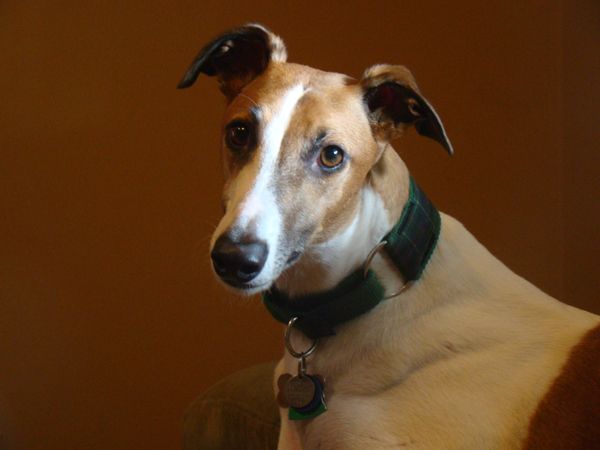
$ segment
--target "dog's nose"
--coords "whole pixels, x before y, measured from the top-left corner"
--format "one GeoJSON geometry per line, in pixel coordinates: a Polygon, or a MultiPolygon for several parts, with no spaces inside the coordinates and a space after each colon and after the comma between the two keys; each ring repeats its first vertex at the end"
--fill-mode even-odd
{"type": "Polygon", "coordinates": [[[211,256],[216,273],[226,282],[235,285],[241,283],[247,283],[256,277],[262,269],[267,259],[268,253],[268,248],[265,242],[258,240],[247,239],[234,240],[226,234],[219,237],[215,243],[212,251],[211,256]]]}

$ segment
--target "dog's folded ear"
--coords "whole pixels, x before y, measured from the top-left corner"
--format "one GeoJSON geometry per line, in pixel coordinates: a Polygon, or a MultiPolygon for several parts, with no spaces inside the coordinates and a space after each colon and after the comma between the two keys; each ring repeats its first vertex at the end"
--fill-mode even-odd
{"type": "Polygon", "coordinates": [[[263,26],[256,24],[250,24],[231,30],[221,35],[206,45],[196,57],[178,85],[179,89],[191,87],[201,73],[211,76],[217,76],[222,91],[230,100],[239,93],[243,87],[264,71],[271,61],[285,62],[287,58],[286,48],[282,40],[263,26]]]}
{"type": "Polygon", "coordinates": [[[401,135],[406,126],[414,125],[418,133],[435,140],[443,146],[449,154],[453,154],[453,149],[439,117],[431,105],[420,94],[414,78],[409,70],[403,66],[381,65],[376,65],[366,69],[361,82],[365,104],[375,135],[379,138],[390,140],[401,135]]]}

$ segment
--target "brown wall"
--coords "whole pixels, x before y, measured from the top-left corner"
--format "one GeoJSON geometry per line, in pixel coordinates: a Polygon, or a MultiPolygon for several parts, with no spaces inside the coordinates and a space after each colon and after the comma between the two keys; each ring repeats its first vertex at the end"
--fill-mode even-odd
{"type": "Polygon", "coordinates": [[[0,200],[0,427],[6,447],[21,450],[179,448],[181,415],[193,397],[225,374],[256,362],[277,358],[281,347],[281,331],[256,302],[231,297],[212,279],[206,254],[209,236],[219,217],[220,170],[218,152],[218,126],[223,105],[213,80],[202,79],[191,91],[175,91],[175,85],[202,43],[222,30],[249,21],[261,21],[285,37],[292,60],[358,76],[366,66],[378,62],[404,63],[412,69],[424,92],[441,113],[457,153],[451,160],[434,144],[411,135],[398,146],[418,180],[441,209],[459,217],[501,260],[548,292],[572,304],[599,312],[598,154],[600,5],[597,1],[457,2],[338,2],[195,1],[55,2],[4,0],[0,6],[0,200]]]}

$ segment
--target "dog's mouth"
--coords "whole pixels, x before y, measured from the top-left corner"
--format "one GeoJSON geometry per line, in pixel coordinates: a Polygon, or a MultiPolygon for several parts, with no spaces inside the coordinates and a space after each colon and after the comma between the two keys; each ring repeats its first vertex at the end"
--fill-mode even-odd
{"type": "Polygon", "coordinates": [[[236,292],[246,295],[252,295],[264,291],[268,290],[272,284],[272,282],[260,283],[260,284],[249,282],[242,282],[231,280],[225,280],[221,278],[221,279],[228,287],[232,289],[236,292]]]}

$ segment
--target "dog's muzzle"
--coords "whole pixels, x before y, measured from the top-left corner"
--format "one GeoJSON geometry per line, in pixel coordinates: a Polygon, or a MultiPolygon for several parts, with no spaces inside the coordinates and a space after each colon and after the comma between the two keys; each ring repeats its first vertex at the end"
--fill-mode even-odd
{"type": "Polygon", "coordinates": [[[219,237],[215,243],[211,255],[214,269],[218,276],[226,283],[237,288],[244,288],[250,282],[259,275],[264,266],[268,256],[268,247],[266,243],[255,238],[244,236],[239,239],[234,239],[226,233],[219,237]]]}

